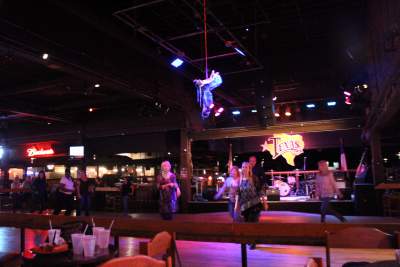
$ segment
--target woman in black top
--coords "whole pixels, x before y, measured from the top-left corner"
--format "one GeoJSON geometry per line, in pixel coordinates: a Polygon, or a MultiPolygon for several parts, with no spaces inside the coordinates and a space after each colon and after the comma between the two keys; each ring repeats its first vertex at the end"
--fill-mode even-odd
{"type": "Polygon", "coordinates": [[[43,170],[39,172],[38,177],[35,178],[32,184],[32,190],[34,203],[34,207],[32,211],[36,210],[37,206],[39,206],[39,213],[42,213],[45,208],[46,208],[47,198],[47,183],[45,173],[43,170]]]}
{"type": "Polygon", "coordinates": [[[78,199],[80,199],[79,206],[77,210],[77,216],[80,216],[82,209],[85,213],[85,217],[90,215],[89,213],[91,205],[91,195],[93,192],[93,185],[91,181],[87,178],[85,171],[80,170],[78,174],[79,176],[78,182],[77,195],[78,199]]]}

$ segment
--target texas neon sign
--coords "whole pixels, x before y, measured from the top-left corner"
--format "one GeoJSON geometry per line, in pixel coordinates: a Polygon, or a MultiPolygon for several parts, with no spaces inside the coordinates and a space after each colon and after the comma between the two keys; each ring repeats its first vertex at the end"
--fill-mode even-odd
{"type": "Polygon", "coordinates": [[[27,151],[27,156],[31,158],[34,157],[41,157],[50,156],[55,154],[55,152],[51,147],[49,148],[39,148],[35,146],[27,148],[26,153],[27,151]]]}
{"type": "Polygon", "coordinates": [[[304,151],[305,144],[301,135],[276,134],[274,134],[273,137],[268,138],[261,146],[263,152],[267,151],[271,154],[273,159],[275,159],[280,156],[284,157],[288,164],[293,166],[295,165],[294,160],[295,157],[303,153],[304,151]]]}

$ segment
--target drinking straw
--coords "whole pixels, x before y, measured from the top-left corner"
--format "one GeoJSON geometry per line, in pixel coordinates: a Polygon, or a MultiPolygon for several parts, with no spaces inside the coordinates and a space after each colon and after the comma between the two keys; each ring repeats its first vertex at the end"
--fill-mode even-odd
{"type": "Polygon", "coordinates": [[[53,237],[52,244],[56,244],[53,242],[55,242],[56,234],[57,231],[55,231],[53,237]]]}
{"type": "Polygon", "coordinates": [[[86,226],[84,230],[83,235],[85,235],[88,228],[88,224],[86,224],[86,226]]]}
{"type": "Polygon", "coordinates": [[[52,224],[51,219],[49,219],[49,224],[51,230],[52,228],[52,224]]]}
{"type": "Polygon", "coordinates": [[[109,227],[109,229],[110,231],[114,223],[115,219],[113,219],[109,227]]]}

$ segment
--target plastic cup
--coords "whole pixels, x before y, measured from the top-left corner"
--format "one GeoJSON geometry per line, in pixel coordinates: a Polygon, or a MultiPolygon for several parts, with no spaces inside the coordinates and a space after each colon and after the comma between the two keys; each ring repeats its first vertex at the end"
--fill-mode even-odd
{"type": "Polygon", "coordinates": [[[54,241],[54,244],[58,245],[60,241],[60,237],[61,231],[60,229],[51,229],[49,230],[48,231],[49,242],[51,245],[54,241]]]}
{"type": "Polygon", "coordinates": [[[73,250],[73,254],[78,255],[82,255],[83,251],[83,249],[82,240],[84,235],[79,233],[73,233],[75,234],[71,234],[72,244],[73,250]]]}
{"type": "Polygon", "coordinates": [[[400,249],[396,249],[395,252],[396,260],[399,265],[400,263],[400,249]]]}
{"type": "Polygon", "coordinates": [[[99,236],[99,231],[101,231],[105,229],[104,227],[93,227],[92,232],[93,232],[93,236],[97,237],[96,238],[96,245],[99,246],[99,239],[98,234],[99,236]]]}
{"type": "Polygon", "coordinates": [[[104,229],[99,231],[98,230],[98,235],[96,240],[97,240],[96,242],[99,248],[103,249],[108,248],[109,244],[110,234],[110,230],[108,229],[104,229]]]}
{"type": "Polygon", "coordinates": [[[84,255],[84,257],[94,257],[96,244],[96,237],[92,235],[86,235],[82,237],[82,243],[84,255]]]}

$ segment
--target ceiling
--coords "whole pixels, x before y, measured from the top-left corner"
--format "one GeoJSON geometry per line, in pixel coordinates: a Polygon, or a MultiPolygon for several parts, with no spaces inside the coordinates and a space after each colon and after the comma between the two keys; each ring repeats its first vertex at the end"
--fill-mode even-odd
{"type": "MultiPolygon", "coordinates": [[[[113,127],[112,121],[116,118],[129,118],[129,122],[157,117],[161,120],[167,116],[171,124],[182,125],[182,117],[170,114],[189,114],[192,121],[198,116],[192,79],[202,77],[205,70],[202,10],[202,1],[188,0],[122,1],[37,1],[5,0],[0,2],[0,96],[0,119],[9,131],[17,129],[28,135],[30,129],[45,126],[46,131],[51,131],[51,127],[69,127],[79,124],[89,125],[93,122],[110,121],[102,128],[113,127]],[[175,53],[187,61],[180,69],[173,69],[169,64],[175,53]],[[43,60],[42,54],[47,52],[50,58],[43,60]]],[[[207,4],[208,48],[208,68],[221,72],[225,83],[216,90],[216,103],[225,107],[227,111],[219,118],[213,118],[202,124],[208,127],[225,127],[257,123],[253,115],[243,113],[242,119],[232,118],[229,111],[234,109],[251,110],[256,104],[255,81],[266,76],[272,80],[274,94],[277,98],[276,105],[292,103],[294,109],[303,110],[303,104],[311,101],[342,100],[343,86],[357,82],[365,82],[366,49],[365,45],[366,25],[366,0],[329,0],[323,1],[299,0],[250,1],[208,0],[207,4]],[[234,47],[244,52],[245,56],[238,54],[234,47]]],[[[347,106],[338,105],[334,116],[330,109],[320,108],[318,116],[325,118],[355,115],[347,106]]]]}

